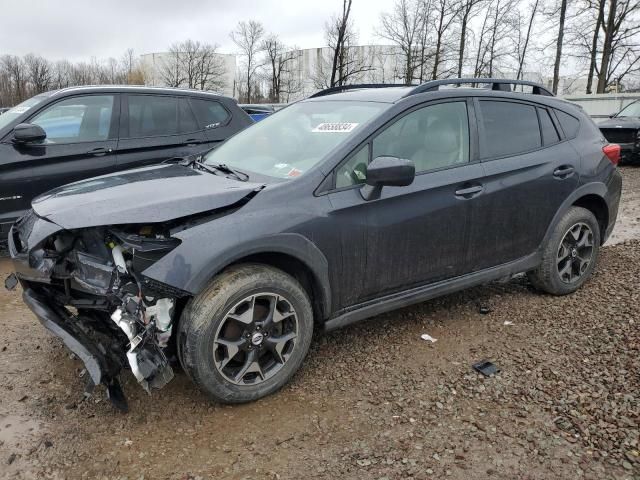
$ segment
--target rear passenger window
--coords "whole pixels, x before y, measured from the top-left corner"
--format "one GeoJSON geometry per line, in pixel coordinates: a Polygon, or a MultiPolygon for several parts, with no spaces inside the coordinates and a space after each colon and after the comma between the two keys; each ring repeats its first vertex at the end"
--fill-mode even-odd
{"type": "Polygon", "coordinates": [[[560,138],[556,129],[547,110],[545,109],[538,109],[538,111],[543,140],[545,146],[553,144],[559,142],[560,138]]]}
{"type": "Polygon", "coordinates": [[[484,134],[482,145],[482,159],[514,155],[542,147],[541,135],[535,107],[528,105],[517,103],[498,101],[480,101],[480,108],[483,120],[484,134]]]}
{"type": "Polygon", "coordinates": [[[557,117],[564,132],[567,138],[572,138],[576,136],[580,125],[579,120],[571,115],[559,110],[555,111],[557,117]]]}
{"type": "Polygon", "coordinates": [[[137,138],[141,137],[173,135],[178,133],[178,99],[174,97],[164,96],[142,95],[129,95],[128,99],[129,113],[129,138],[137,138]]]}
{"type": "Polygon", "coordinates": [[[199,99],[191,99],[191,103],[194,110],[201,129],[210,128],[214,128],[223,123],[229,118],[229,114],[227,111],[219,102],[199,99]]]}
{"type": "Polygon", "coordinates": [[[181,133],[185,133],[192,132],[199,130],[198,124],[195,117],[190,105],[188,99],[184,98],[179,98],[179,129],[181,133]]]}

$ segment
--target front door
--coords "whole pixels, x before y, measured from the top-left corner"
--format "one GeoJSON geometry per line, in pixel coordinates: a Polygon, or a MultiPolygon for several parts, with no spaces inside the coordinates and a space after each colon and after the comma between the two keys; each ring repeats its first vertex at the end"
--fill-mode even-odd
{"type": "Polygon", "coordinates": [[[337,225],[345,225],[337,230],[337,234],[344,236],[341,243],[343,261],[344,275],[350,277],[354,284],[362,286],[358,292],[346,292],[341,303],[345,306],[416,286],[432,283],[466,273],[469,268],[466,252],[468,241],[468,223],[472,201],[481,191],[480,184],[484,170],[479,162],[469,162],[475,156],[471,148],[467,101],[461,100],[431,104],[415,109],[399,118],[365,145],[336,170],[336,190],[329,195],[337,225]],[[363,199],[356,184],[364,180],[367,160],[380,156],[391,156],[410,159],[416,164],[416,178],[408,187],[383,187],[380,198],[368,201],[363,199]]]}
{"type": "Polygon", "coordinates": [[[34,197],[59,186],[79,180],[111,172],[116,169],[117,120],[119,108],[117,95],[107,94],[81,95],[63,99],[49,106],[26,121],[43,127],[47,135],[43,142],[30,144],[14,144],[9,141],[2,144],[0,148],[5,161],[2,167],[1,186],[3,200],[2,211],[11,212],[11,216],[29,208],[34,197]]]}

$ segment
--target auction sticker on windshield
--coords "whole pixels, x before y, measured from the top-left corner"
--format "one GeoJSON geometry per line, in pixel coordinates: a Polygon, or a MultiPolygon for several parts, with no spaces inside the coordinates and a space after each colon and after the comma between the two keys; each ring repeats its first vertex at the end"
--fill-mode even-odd
{"type": "Polygon", "coordinates": [[[335,133],[337,132],[342,133],[346,133],[350,132],[360,124],[356,123],[338,122],[340,123],[322,123],[316,126],[311,132],[318,133],[326,133],[324,132],[335,133]]]}

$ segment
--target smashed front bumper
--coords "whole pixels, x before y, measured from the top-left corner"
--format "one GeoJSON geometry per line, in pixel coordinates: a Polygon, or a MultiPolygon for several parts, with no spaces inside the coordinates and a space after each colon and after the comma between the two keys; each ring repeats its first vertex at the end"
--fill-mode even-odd
{"type": "MultiPolygon", "coordinates": [[[[128,368],[145,390],[161,388],[174,377],[165,352],[171,337],[173,316],[179,293],[162,291],[162,285],[147,286],[135,269],[142,261],[147,262],[153,254],[143,238],[118,232],[125,239],[116,245],[118,239],[106,230],[77,232],[67,232],[31,212],[13,226],[9,234],[8,245],[15,271],[4,284],[8,289],[15,288],[18,282],[22,285],[24,302],[51,333],[61,338],[67,347],[83,361],[89,376],[87,391],[91,392],[96,384],[106,385],[109,398],[119,409],[127,410],[127,405],[118,380],[120,372],[128,368]],[[143,259],[133,257],[127,250],[127,241],[137,240],[136,247],[143,259]]],[[[161,239],[155,237],[149,242],[156,251],[164,246],[161,239]]]]}

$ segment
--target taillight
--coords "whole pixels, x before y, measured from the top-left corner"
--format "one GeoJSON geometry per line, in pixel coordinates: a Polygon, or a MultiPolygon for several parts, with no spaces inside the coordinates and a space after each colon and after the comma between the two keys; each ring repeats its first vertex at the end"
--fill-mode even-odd
{"type": "Polygon", "coordinates": [[[621,149],[620,145],[616,144],[608,144],[602,148],[603,152],[614,165],[618,165],[621,155],[621,149]]]}

